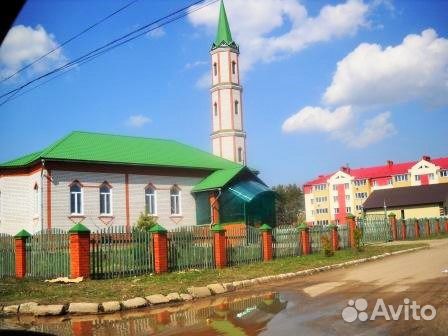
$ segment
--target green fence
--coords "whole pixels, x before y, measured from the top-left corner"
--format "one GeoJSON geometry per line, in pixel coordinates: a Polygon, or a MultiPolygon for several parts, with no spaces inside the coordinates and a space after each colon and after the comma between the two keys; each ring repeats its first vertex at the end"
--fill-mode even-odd
{"type": "Polygon", "coordinates": [[[196,226],[180,227],[170,231],[167,233],[168,243],[168,266],[170,271],[178,270],[195,269],[214,268],[213,235],[208,225],[203,226],[196,226]]]}
{"type": "Polygon", "coordinates": [[[241,225],[241,226],[226,227],[227,262],[229,266],[231,266],[244,264],[262,261],[262,254],[261,233],[259,229],[254,227],[241,225]]]}
{"type": "MultiPolygon", "coordinates": [[[[429,221],[430,236],[435,236],[437,231],[436,227],[438,222],[439,230],[439,234],[444,234],[448,232],[446,232],[445,219],[443,216],[438,218],[434,217],[435,218],[410,218],[405,221],[406,225],[406,239],[410,240],[422,238],[427,238],[426,227],[426,221],[429,221]],[[416,227],[415,222],[418,221],[419,234],[417,238],[416,227]]],[[[401,239],[402,235],[402,220],[397,220],[398,239],[401,239]]]]}
{"type": "Polygon", "coordinates": [[[392,240],[390,227],[388,219],[385,215],[369,215],[358,219],[357,222],[358,227],[362,230],[362,240],[364,243],[375,242],[386,242],[392,240]]]}
{"type": "Polygon", "coordinates": [[[273,257],[278,258],[292,256],[296,256],[300,255],[301,249],[301,241],[299,238],[299,232],[297,226],[279,226],[272,229],[273,251],[273,257]]]}
{"type": "Polygon", "coordinates": [[[348,248],[349,246],[349,232],[348,225],[346,224],[339,224],[338,227],[339,245],[340,249],[348,248]]]}
{"type": "Polygon", "coordinates": [[[108,278],[137,275],[149,273],[153,272],[153,252],[151,235],[148,231],[136,230],[127,232],[125,226],[115,226],[95,232],[90,234],[90,247],[91,277],[96,279],[101,278],[108,278]]]}
{"type": "Polygon", "coordinates": [[[15,276],[15,241],[14,237],[6,234],[0,234],[0,278],[11,277],[15,276]]]}
{"type": "Polygon", "coordinates": [[[310,234],[310,244],[312,253],[318,252],[322,251],[322,243],[321,238],[326,235],[331,242],[331,228],[328,226],[322,226],[316,225],[311,227],[310,228],[309,230],[310,234]]]}
{"type": "Polygon", "coordinates": [[[34,278],[47,279],[63,276],[69,276],[70,271],[69,242],[69,234],[63,230],[57,229],[51,229],[38,232],[26,240],[26,276],[34,278]]]}

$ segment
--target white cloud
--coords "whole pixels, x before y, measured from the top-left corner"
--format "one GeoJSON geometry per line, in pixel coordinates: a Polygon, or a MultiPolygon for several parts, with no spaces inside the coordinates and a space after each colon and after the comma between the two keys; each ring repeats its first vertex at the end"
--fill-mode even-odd
{"type": "Polygon", "coordinates": [[[190,62],[186,64],[184,68],[187,70],[189,70],[198,67],[206,65],[208,65],[211,63],[208,61],[196,61],[194,62],[190,62]]]}
{"type": "Polygon", "coordinates": [[[166,35],[166,31],[162,28],[164,27],[161,27],[157,28],[148,32],[146,35],[151,38],[156,38],[154,39],[160,38],[166,35]]]}
{"type": "Polygon", "coordinates": [[[344,106],[332,111],[318,107],[307,106],[287,119],[285,121],[282,126],[283,131],[287,133],[295,132],[316,131],[332,132],[337,131],[347,126],[353,118],[352,108],[349,106],[344,106]]]}
{"type": "Polygon", "coordinates": [[[362,129],[357,131],[355,126],[359,113],[355,112],[352,106],[344,106],[337,108],[333,111],[319,107],[307,106],[284,121],[281,129],[286,133],[299,132],[303,133],[308,132],[320,132],[327,133],[332,138],[341,141],[349,147],[358,148],[363,148],[380,141],[389,136],[395,134],[395,128],[390,119],[390,112],[383,112],[370,119],[364,121],[362,129]]]}
{"type": "Polygon", "coordinates": [[[206,89],[210,87],[211,83],[211,77],[210,72],[205,72],[199,77],[195,84],[196,88],[201,89],[206,89]]]}
{"type": "Polygon", "coordinates": [[[392,104],[413,101],[420,101],[433,106],[443,106],[448,104],[448,38],[438,37],[436,32],[432,29],[426,29],[419,35],[410,34],[404,38],[401,44],[384,48],[377,44],[363,43],[339,62],[331,84],[327,89],[323,97],[325,103],[336,105],[343,105],[348,104],[364,106],[392,104]]]}
{"type": "Polygon", "coordinates": [[[149,117],[139,114],[137,115],[133,115],[129,117],[126,123],[128,126],[136,128],[139,128],[151,122],[151,120],[149,117]]]}
{"type": "MultiPolygon", "coordinates": [[[[246,71],[258,62],[269,62],[298,52],[312,44],[355,34],[358,28],[368,24],[366,17],[369,7],[361,0],[351,0],[339,5],[327,5],[322,8],[317,16],[313,17],[309,16],[305,7],[296,0],[226,0],[226,7],[234,40],[241,45],[241,71],[246,71]],[[275,30],[283,31],[275,35],[275,30]]],[[[215,34],[218,18],[219,2],[188,15],[190,22],[196,27],[205,27],[210,34],[215,34]]]]}
{"type": "MultiPolygon", "coordinates": [[[[0,48],[0,71],[1,77],[6,77],[11,75],[24,66],[30,63],[58,46],[58,44],[54,36],[46,32],[43,26],[38,25],[34,28],[22,25],[16,25],[10,29],[3,42],[0,48]]],[[[66,58],[63,53],[62,49],[58,49],[30,67],[28,73],[42,73],[54,67],[61,65],[66,62],[66,58]]]]}

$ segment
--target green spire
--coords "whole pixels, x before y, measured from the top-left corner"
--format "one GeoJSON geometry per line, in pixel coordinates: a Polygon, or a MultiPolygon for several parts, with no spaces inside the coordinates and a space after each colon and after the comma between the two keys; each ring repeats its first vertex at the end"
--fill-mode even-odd
{"type": "Polygon", "coordinates": [[[218,26],[217,35],[215,41],[212,46],[212,50],[221,46],[231,47],[238,50],[237,44],[233,41],[228,21],[224,4],[223,0],[221,0],[218,26]]]}

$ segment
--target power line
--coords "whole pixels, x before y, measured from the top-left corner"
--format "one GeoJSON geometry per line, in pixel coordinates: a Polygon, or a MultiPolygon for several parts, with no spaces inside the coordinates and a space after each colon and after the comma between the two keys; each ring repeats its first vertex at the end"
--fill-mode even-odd
{"type": "Polygon", "coordinates": [[[53,77],[48,80],[17,96],[15,95],[23,89],[33,83],[47,77],[64,70],[68,70],[62,73],[66,73],[73,69],[76,65],[80,65],[90,61],[113,49],[114,49],[139,37],[170,23],[178,20],[192,13],[219,1],[220,0],[200,0],[194,2],[189,5],[184,7],[139,28],[87,53],[82,56],[32,80],[0,96],[2,98],[14,94],[15,97],[9,97],[0,103],[0,106],[5,105],[9,100],[15,99],[32,90],[60,76],[59,75],[53,77]],[[193,9],[191,7],[203,2],[203,4],[193,9]],[[174,16],[176,17],[169,19],[169,18],[174,16]],[[158,23],[160,23],[156,26],[153,26],[158,23]]]}
{"type": "Polygon", "coordinates": [[[21,68],[14,73],[0,80],[0,84],[8,80],[41,60],[47,56],[58,50],[72,41],[76,39],[102,23],[117,14],[129,7],[139,0],[133,0],[122,7],[116,10],[110,14],[100,20],[89,26],[80,32],[73,36],[68,39],[61,44],[36,59],[30,63],[21,68]]]}

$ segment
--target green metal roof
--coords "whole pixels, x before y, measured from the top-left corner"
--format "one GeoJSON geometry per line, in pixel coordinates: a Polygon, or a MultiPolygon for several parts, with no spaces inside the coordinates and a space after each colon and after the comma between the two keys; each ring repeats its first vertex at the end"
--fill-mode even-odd
{"type": "Polygon", "coordinates": [[[215,189],[222,188],[229,182],[246,167],[238,167],[236,168],[230,169],[218,170],[214,172],[210,175],[205,178],[193,187],[192,192],[198,192],[215,189]]]}
{"type": "Polygon", "coordinates": [[[41,159],[61,161],[81,161],[101,163],[122,164],[189,168],[213,170],[228,169],[242,169],[241,165],[187,145],[171,140],[105,134],[75,131],[42,151],[33,153],[5,163],[0,164],[0,168],[9,168],[27,166],[41,159]]]}
{"type": "Polygon", "coordinates": [[[237,44],[233,41],[229,25],[225,8],[223,0],[222,2],[221,0],[220,9],[218,27],[217,33],[215,41],[212,46],[212,50],[221,46],[225,46],[234,48],[238,49],[237,44]]]}

